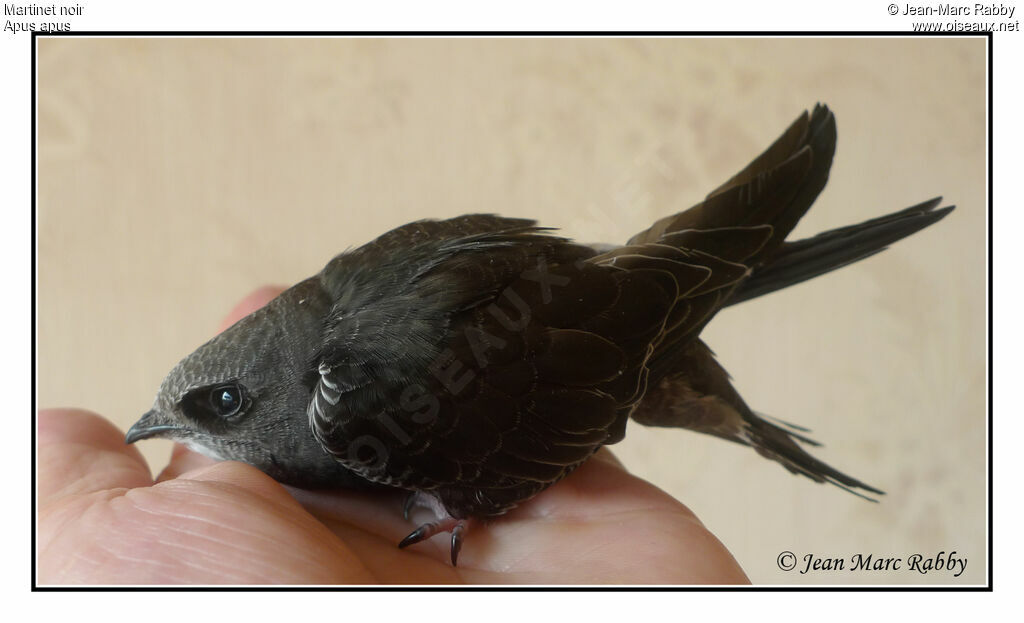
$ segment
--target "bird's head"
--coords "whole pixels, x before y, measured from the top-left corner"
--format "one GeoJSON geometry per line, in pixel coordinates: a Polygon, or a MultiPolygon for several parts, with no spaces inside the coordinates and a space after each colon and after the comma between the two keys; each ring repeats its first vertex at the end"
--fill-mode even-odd
{"type": "Polygon", "coordinates": [[[349,474],[318,444],[309,426],[306,408],[312,389],[309,372],[316,369],[312,358],[320,331],[326,298],[315,281],[307,279],[204,344],[177,364],[162,382],[152,407],[130,428],[126,436],[126,444],[149,438],[166,438],[180,443],[195,451],[218,460],[237,460],[254,466],[285,483],[311,487],[326,486],[349,474]]]}

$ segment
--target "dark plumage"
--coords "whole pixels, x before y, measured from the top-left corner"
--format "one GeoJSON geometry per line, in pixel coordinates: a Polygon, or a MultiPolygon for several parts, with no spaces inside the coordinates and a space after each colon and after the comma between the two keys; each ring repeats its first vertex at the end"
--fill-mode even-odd
{"type": "Polygon", "coordinates": [[[246,461],[284,482],[304,487],[353,487],[372,483],[410,490],[445,516],[411,534],[403,546],[445,529],[453,532],[453,563],[465,518],[498,516],[569,474],[602,446],[622,440],[630,417],[645,425],[687,428],[750,446],[794,472],[853,491],[881,492],[818,461],[800,447],[799,428],[774,424],[756,415],[740,397],[698,334],[720,308],[797,283],[879,252],[893,242],[943,218],[953,207],[937,209],[939,198],[890,215],[795,242],[784,241],[826,184],[836,141],[835,119],[826,106],[816,106],[812,114],[803,113],[769,149],[692,209],[662,219],[621,246],[603,253],[556,236],[529,220],[477,215],[407,224],[354,251],[337,256],[316,276],[297,285],[182,360],[164,382],[153,409],[128,432],[128,442],[152,436],[171,437],[216,457],[246,461]]]}

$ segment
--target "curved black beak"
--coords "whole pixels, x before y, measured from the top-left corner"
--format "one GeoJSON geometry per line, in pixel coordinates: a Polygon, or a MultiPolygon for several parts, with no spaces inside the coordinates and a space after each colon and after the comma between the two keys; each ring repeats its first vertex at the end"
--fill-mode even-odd
{"type": "Polygon", "coordinates": [[[141,417],[127,432],[125,439],[125,444],[131,444],[137,441],[149,438],[170,436],[167,434],[180,430],[180,427],[168,423],[162,414],[155,410],[150,410],[141,417]]]}

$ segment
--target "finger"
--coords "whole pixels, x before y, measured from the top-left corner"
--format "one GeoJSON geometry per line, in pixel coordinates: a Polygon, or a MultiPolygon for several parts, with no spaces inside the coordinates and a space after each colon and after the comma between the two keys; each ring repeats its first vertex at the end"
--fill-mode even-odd
{"type": "Polygon", "coordinates": [[[353,551],[295,502],[283,487],[255,468],[227,460],[189,473],[184,477],[97,501],[89,497],[70,498],[67,504],[54,504],[40,521],[40,576],[45,583],[134,584],[220,583],[243,584],[294,583],[304,584],[349,583],[379,583],[361,564],[353,551]]]}
{"type": "Polygon", "coordinates": [[[232,309],[220,326],[219,332],[224,330],[251,313],[261,308],[285,290],[286,288],[279,286],[270,285],[261,287],[248,295],[232,309]]]}
{"type": "Polygon", "coordinates": [[[124,432],[99,415],[81,409],[45,409],[39,411],[37,420],[38,426],[38,491],[40,505],[57,496],[87,493],[113,488],[147,486],[152,484],[149,468],[137,449],[124,443],[124,432]]]}
{"type": "Polygon", "coordinates": [[[509,514],[510,517],[534,518],[538,517],[568,519],[593,518],[612,515],[620,515],[642,509],[668,511],[683,514],[695,522],[699,521],[686,506],[652,484],[628,472],[611,452],[603,448],[564,479],[509,514]]]}
{"type": "Polygon", "coordinates": [[[214,464],[217,461],[190,450],[180,444],[175,444],[173,448],[170,460],[167,466],[161,471],[156,480],[160,482],[176,478],[185,473],[214,464]]]}
{"type": "Polygon", "coordinates": [[[596,460],[601,461],[616,467],[621,470],[628,473],[628,470],[615,454],[608,448],[605,446],[599,449],[597,453],[595,453],[591,460],[596,460]]]}
{"type": "MultiPolygon", "coordinates": [[[[326,564],[341,565],[330,572],[331,581],[341,583],[362,583],[373,580],[365,576],[366,570],[349,547],[331,533],[329,528],[313,515],[306,511],[285,487],[254,467],[235,461],[221,461],[184,474],[182,478],[157,486],[162,488],[170,487],[179,492],[192,493],[209,489],[222,499],[222,504],[205,508],[208,522],[215,525],[232,527],[232,532],[237,534],[237,508],[259,507],[261,512],[247,523],[246,528],[255,532],[262,525],[266,525],[264,543],[268,538],[281,539],[285,535],[310,541],[316,545],[289,545],[283,541],[280,546],[291,551],[306,551],[315,547],[326,564]],[[251,501],[253,495],[271,504],[256,504],[251,501]]],[[[309,576],[314,570],[308,560],[296,571],[309,576]]],[[[268,577],[279,577],[290,570],[281,568],[267,572],[268,577]]],[[[245,543],[236,543],[236,547],[244,549],[245,543]]]]}

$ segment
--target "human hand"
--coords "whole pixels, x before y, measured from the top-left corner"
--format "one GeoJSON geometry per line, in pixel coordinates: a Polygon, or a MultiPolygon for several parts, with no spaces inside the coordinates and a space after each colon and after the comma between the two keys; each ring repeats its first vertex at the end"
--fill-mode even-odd
{"type": "MultiPolygon", "coordinates": [[[[38,583],[43,584],[505,584],[656,584],[747,583],[747,577],[726,549],[685,506],[647,482],[629,474],[606,448],[571,475],[499,519],[471,523],[456,567],[451,567],[446,534],[401,551],[395,545],[419,523],[402,519],[402,492],[309,492],[285,487],[251,466],[236,462],[214,462],[176,445],[170,462],[155,481],[137,448],[124,445],[124,433],[99,415],[76,409],[48,409],[38,413],[38,583]]],[[[281,289],[263,288],[244,300],[229,316],[225,327],[271,300],[281,289]]]]}

